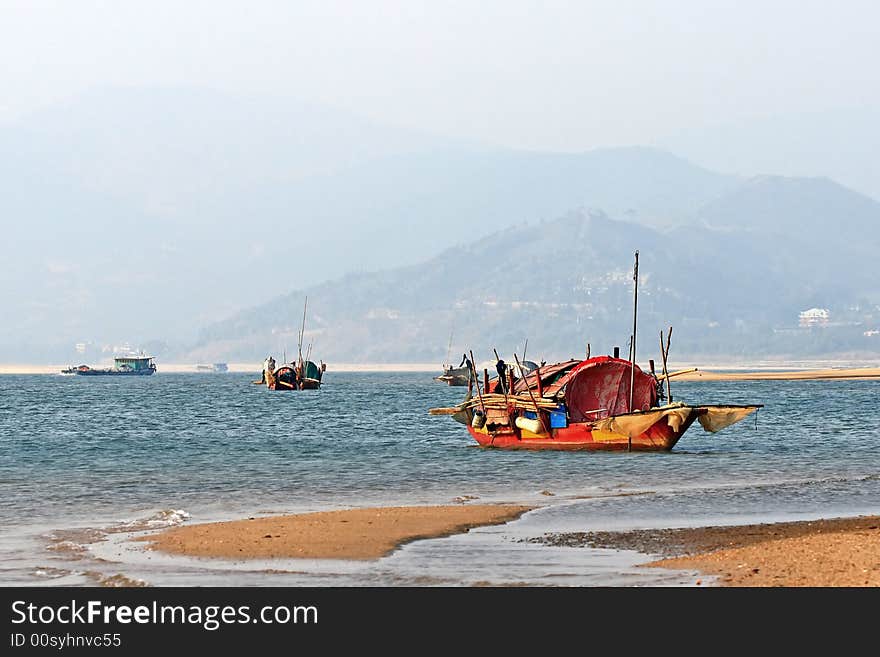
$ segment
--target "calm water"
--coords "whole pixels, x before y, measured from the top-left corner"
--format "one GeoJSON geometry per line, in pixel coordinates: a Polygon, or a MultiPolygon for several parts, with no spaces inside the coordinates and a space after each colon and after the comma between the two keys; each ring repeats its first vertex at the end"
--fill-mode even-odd
{"type": "Polygon", "coordinates": [[[647,558],[631,553],[540,546],[519,541],[551,531],[694,525],[880,513],[880,381],[727,382],[677,383],[672,390],[678,400],[705,403],[764,403],[758,415],[714,435],[694,425],[671,453],[586,453],[510,452],[477,448],[463,426],[444,416],[428,416],[428,408],[456,404],[465,391],[434,382],[429,373],[328,373],[321,391],[275,393],[251,384],[252,374],[169,374],[132,378],[0,375],[0,584],[92,584],[117,573],[156,584],[268,583],[287,584],[472,584],[477,582],[576,585],[687,584],[689,574],[647,575],[632,566],[647,558]],[[132,533],[189,519],[199,521],[266,513],[387,504],[447,503],[463,499],[538,503],[541,508],[506,526],[475,530],[463,536],[415,543],[371,565],[320,561],[289,564],[221,564],[147,556],[128,541],[132,533]]]}

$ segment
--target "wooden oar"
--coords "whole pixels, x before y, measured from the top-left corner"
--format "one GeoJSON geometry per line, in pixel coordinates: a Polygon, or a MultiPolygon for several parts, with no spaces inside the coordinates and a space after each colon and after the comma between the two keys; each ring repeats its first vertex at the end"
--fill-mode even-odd
{"type": "Polygon", "coordinates": [[[439,408],[435,408],[429,409],[429,415],[453,415],[465,409],[461,407],[441,407],[439,408]]]}

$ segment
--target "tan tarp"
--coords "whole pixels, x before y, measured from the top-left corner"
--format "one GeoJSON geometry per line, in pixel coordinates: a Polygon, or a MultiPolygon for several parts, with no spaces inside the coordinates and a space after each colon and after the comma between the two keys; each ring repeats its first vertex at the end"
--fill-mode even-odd
{"type": "Polygon", "coordinates": [[[698,420],[704,430],[714,433],[742,420],[753,412],[757,410],[758,406],[736,407],[714,406],[706,406],[698,407],[707,411],[698,416],[698,420]]]}
{"type": "Polygon", "coordinates": [[[704,430],[714,433],[740,421],[757,410],[759,406],[704,406],[692,407],[678,403],[639,413],[625,414],[606,418],[593,423],[595,429],[612,432],[629,437],[634,437],[643,433],[656,423],[665,418],[670,428],[677,433],[683,423],[687,421],[691,413],[698,412],[698,420],[704,430]]]}
{"type": "Polygon", "coordinates": [[[595,429],[612,432],[632,438],[642,434],[665,417],[668,424],[676,433],[681,426],[688,418],[693,409],[684,405],[670,405],[646,412],[620,415],[599,420],[593,424],[595,429]]]}

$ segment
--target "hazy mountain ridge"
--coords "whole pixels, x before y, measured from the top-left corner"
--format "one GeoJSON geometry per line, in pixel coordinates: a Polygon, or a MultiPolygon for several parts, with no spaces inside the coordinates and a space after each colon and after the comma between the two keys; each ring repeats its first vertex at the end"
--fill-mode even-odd
{"type": "Polygon", "coordinates": [[[850,188],[880,201],[880,169],[875,155],[880,147],[880,132],[876,128],[880,120],[880,105],[861,104],[855,106],[831,108],[820,111],[794,112],[721,123],[694,125],[690,129],[656,140],[654,145],[673,152],[710,169],[722,172],[757,173],[782,173],[797,177],[811,177],[824,174],[850,188]]]}
{"type": "MultiPolygon", "coordinates": [[[[751,227],[719,230],[703,225],[663,231],[612,219],[598,211],[581,211],[535,225],[515,227],[446,252],[420,266],[348,277],[289,295],[205,329],[191,357],[220,356],[252,358],[260,351],[277,351],[296,341],[298,311],[307,292],[312,309],[306,338],[322,358],[349,361],[437,361],[445,359],[450,330],[454,335],[454,352],[460,353],[466,345],[485,351],[494,346],[508,353],[529,339],[534,354],[551,359],[575,355],[590,341],[596,353],[608,353],[614,344],[626,349],[631,323],[633,250],[641,250],[639,342],[653,353],[659,329],[674,325],[679,353],[741,356],[794,353],[823,353],[829,350],[880,351],[864,332],[880,322],[880,292],[870,272],[854,269],[829,279],[826,268],[815,265],[832,242],[846,243],[817,230],[783,244],[765,237],[757,240],[751,227]],[[830,308],[838,326],[816,329],[798,329],[799,313],[815,305],[830,308]],[[286,331],[278,320],[286,317],[286,331]]],[[[736,213],[738,203],[746,207],[755,200],[750,180],[741,196],[730,194],[725,205],[712,204],[712,212],[736,213]]],[[[880,237],[875,230],[849,251],[880,248],[880,237]]],[[[775,183],[788,188],[793,181],[779,180],[764,189],[772,195],[775,183]]],[[[769,225],[764,232],[780,232],[769,225]]]]}

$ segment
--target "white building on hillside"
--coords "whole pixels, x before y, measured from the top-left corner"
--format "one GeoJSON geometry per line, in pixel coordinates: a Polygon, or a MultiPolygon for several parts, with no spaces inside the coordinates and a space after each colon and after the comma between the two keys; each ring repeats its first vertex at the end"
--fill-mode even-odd
{"type": "Polygon", "coordinates": [[[830,318],[830,314],[828,309],[818,308],[812,308],[799,313],[799,326],[804,327],[827,326],[830,318]]]}

